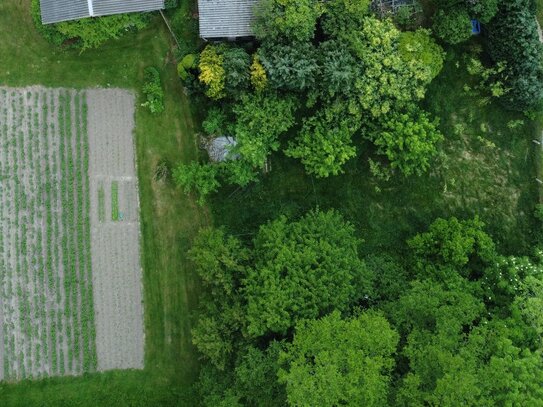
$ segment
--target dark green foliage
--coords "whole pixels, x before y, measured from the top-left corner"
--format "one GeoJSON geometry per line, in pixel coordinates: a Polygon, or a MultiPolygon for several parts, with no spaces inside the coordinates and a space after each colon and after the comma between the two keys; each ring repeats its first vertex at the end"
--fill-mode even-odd
{"type": "Polygon", "coordinates": [[[488,51],[495,62],[505,62],[507,68],[502,74],[502,80],[506,88],[510,89],[503,98],[504,105],[510,109],[523,111],[536,109],[540,107],[543,96],[543,78],[542,57],[543,47],[539,40],[534,13],[530,9],[528,0],[513,0],[500,3],[499,12],[488,27],[488,51]]]}
{"type": "Polygon", "coordinates": [[[331,97],[330,98],[340,95],[350,95],[353,91],[356,78],[362,75],[361,67],[353,56],[349,51],[341,42],[334,40],[330,40],[320,44],[318,49],[319,63],[321,68],[318,86],[322,89],[323,98],[331,97]]]}
{"type": "Polygon", "coordinates": [[[261,227],[254,242],[255,266],[248,269],[245,281],[245,293],[248,305],[247,309],[248,333],[253,336],[260,336],[271,332],[285,334],[299,319],[316,318],[335,309],[344,310],[355,300],[372,292],[371,279],[365,265],[358,255],[359,240],[354,236],[354,228],[335,211],[324,212],[316,211],[308,214],[297,222],[290,222],[284,217],[261,227]]]}
{"type": "Polygon", "coordinates": [[[159,71],[153,67],[147,67],[144,72],[144,80],[145,82],[142,88],[142,91],[146,97],[146,101],[141,105],[147,107],[148,107],[152,114],[162,113],[164,110],[164,92],[162,88],[159,71]]]}
{"type": "Polygon", "coordinates": [[[230,95],[237,95],[241,92],[249,87],[250,82],[249,71],[251,59],[248,53],[243,48],[235,47],[230,47],[224,50],[224,59],[223,66],[226,74],[225,83],[225,90],[230,95]]]}
{"type": "Polygon", "coordinates": [[[457,44],[468,40],[471,36],[471,20],[466,8],[462,7],[444,10],[440,9],[434,17],[433,30],[437,37],[438,37],[445,42],[452,44],[457,44]]]}
{"type": "Polygon", "coordinates": [[[479,19],[481,23],[485,24],[490,22],[496,14],[498,10],[498,6],[501,0],[480,0],[470,1],[468,0],[467,3],[469,10],[471,14],[470,17],[475,17],[479,19]]]}
{"type": "Polygon", "coordinates": [[[370,11],[370,0],[330,0],[325,3],[325,12],[322,20],[322,24],[324,32],[331,37],[346,39],[354,31],[359,30],[364,21],[364,17],[368,15],[370,11]]]}
{"type": "Polygon", "coordinates": [[[74,44],[83,50],[91,48],[98,48],[110,39],[116,39],[122,36],[128,31],[136,31],[145,28],[149,22],[149,16],[143,13],[136,13],[107,16],[95,18],[87,18],[79,20],[63,22],[44,26],[41,24],[41,20],[39,0],[32,0],[32,13],[34,21],[39,31],[44,35],[46,39],[56,45],[61,45],[69,41],[75,40],[74,44]]]}
{"type": "Polygon", "coordinates": [[[259,49],[259,56],[268,76],[270,86],[276,89],[282,89],[294,91],[301,91],[310,89],[315,85],[319,68],[316,56],[316,51],[313,45],[309,43],[296,43],[289,45],[280,45],[266,46],[259,49]]]}
{"type": "Polygon", "coordinates": [[[248,258],[248,252],[236,238],[225,235],[224,230],[202,229],[195,240],[189,254],[206,289],[205,294],[201,299],[199,317],[192,330],[192,340],[200,352],[205,355],[214,366],[220,369],[224,369],[234,350],[233,338],[236,333],[240,332],[244,324],[244,313],[241,307],[240,289],[241,279],[245,274],[245,270],[248,258]]]}
{"type": "Polygon", "coordinates": [[[398,341],[398,335],[383,316],[377,313],[361,313],[353,318],[345,320],[341,319],[339,312],[336,311],[322,319],[303,322],[298,325],[292,342],[281,356],[281,361],[286,367],[278,373],[280,381],[286,383],[287,397],[290,406],[372,406],[379,407],[387,404],[391,371],[395,363],[392,357],[398,341]]]}

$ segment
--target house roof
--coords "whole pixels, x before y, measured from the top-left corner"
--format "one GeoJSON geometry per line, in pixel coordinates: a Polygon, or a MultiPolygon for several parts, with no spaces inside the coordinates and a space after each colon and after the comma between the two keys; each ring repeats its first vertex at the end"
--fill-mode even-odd
{"type": "Polygon", "coordinates": [[[47,24],[84,18],[117,14],[136,12],[143,12],[159,10],[164,8],[164,0],[40,0],[42,23],[47,24]]]}
{"type": "Polygon", "coordinates": [[[254,17],[253,9],[258,0],[198,0],[200,29],[200,36],[205,39],[210,38],[232,38],[250,36],[254,36],[251,27],[254,17]]]}

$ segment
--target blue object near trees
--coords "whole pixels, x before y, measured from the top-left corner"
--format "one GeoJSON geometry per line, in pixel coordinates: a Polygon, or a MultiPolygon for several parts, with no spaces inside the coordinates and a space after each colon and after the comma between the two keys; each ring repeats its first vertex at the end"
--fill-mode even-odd
{"type": "Polygon", "coordinates": [[[477,19],[473,19],[471,20],[472,28],[472,35],[479,35],[481,31],[481,28],[480,23],[477,19]]]}

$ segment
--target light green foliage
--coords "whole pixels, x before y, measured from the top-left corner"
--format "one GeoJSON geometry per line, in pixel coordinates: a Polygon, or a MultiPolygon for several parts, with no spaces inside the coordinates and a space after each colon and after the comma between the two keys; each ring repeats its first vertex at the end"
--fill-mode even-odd
{"type": "Polygon", "coordinates": [[[220,184],[217,178],[219,169],[218,166],[211,164],[201,164],[194,162],[190,164],[179,164],[173,171],[173,178],[176,184],[184,189],[186,194],[197,193],[198,197],[198,203],[204,206],[206,197],[210,194],[214,192],[219,188],[220,184]]]}
{"type": "Polygon", "coordinates": [[[505,62],[498,62],[495,66],[486,68],[479,59],[473,58],[469,58],[467,65],[467,69],[470,75],[477,77],[480,82],[474,86],[474,89],[483,93],[486,93],[493,97],[500,97],[505,95],[510,90],[505,88],[504,83],[500,80],[507,68],[505,62]]]}
{"type": "Polygon", "coordinates": [[[316,211],[308,214],[296,222],[289,222],[284,216],[261,227],[254,241],[255,266],[248,269],[245,285],[245,293],[247,300],[248,333],[252,336],[264,335],[270,332],[284,334],[300,319],[317,317],[334,309],[345,310],[353,300],[371,292],[371,279],[363,262],[358,255],[359,240],[354,236],[354,228],[335,211],[324,212],[316,211]]]}
{"type": "Polygon", "coordinates": [[[200,231],[194,242],[189,255],[206,290],[201,302],[199,317],[192,330],[192,340],[196,347],[219,369],[224,369],[229,358],[233,351],[233,335],[240,330],[243,324],[244,317],[241,307],[239,293],[240,281],[244,273],[248,256],[247,251],[235,237],[226,236],[223,230],[206,228],[200,231]]]}
{"type": "Polygon", "coordinates": [[[145,82],[143,86],[142,91],[146,97],[146,101],[141,105],[149,108],[152,114],[161,113],[164,111],[164,92],[162,88],[159,71],[153,67],[149,67],[145,69],[144,78],[145,82]]]}
{"type": "Polygon", "coordinates": [[[443,63],[445,55],[443,50],[434,40],[431,36],[429,31],[424,29],[420,29],[416,31],[409,31],[401,33],[399,44],[399,51],[401,56],[407,63],[416,65],[427,72],[428,77],[427,82],[429,82],[439,74],[443,67],[443,63]]]}
{"type": "Polygon", "coordinates": [[[136,13],[124,14],[94,18],[89,18],[73,21],[63,22],[56,24],[56,29],[68,39],[75,38],[79,39],[83,50],[90,48],[96,48],[104,44],[107,40],[119,38],[129,30],[140,30],[147,26],[149,20],[146,14],[136,13]]]}
{"type": "Polygon", "coordinates": [[[443,140],[443,136],[437,128],[437,119],[431,120],[425,112],[417,108],[413,108],[404,113],[399,113],[395,111],[381,119],[381,125],[368,136],[376,146],[378,154],[386,156],[391,169],[397,169],[406,176],[414,174],[420,175],[427,171],[430,167],[432,157],[437,153],[436,144],[443,140]]]}
{"type": "Polygon", "coordinates": [[[433,30],[437,37],[450,44],[457,44],[468,40],[471,36],[471,20],[466,9],[462,7],[444,10],[439,10],[434,17],[433,30]]]}
{"type": "Polygon", "coordinates": [[[198,78],[206,87],[205,95],[210,98],[216,100],[226,97],[225,86],[226,75],[224,67],[224,55],[222,55],[222,47],[209,44],[200,54],[199,63],[199,67],[200,73],[198,78]]]}
{"type": "Polygon", "coordinates": [[[351,48],[354,53],[361,61],[364,67],[363,73],[355,82],[357,102],[374,118],[378,118],[424,97],[425,85],[430,81],[426,70],[420,70],[420,63],[406,63],[398,50],[401,34],[390,20],[381,20],[371,17],[366,17],[362,28],[349,38],[351,48]]]}
{"type": "Polygon", "coordinates": [[[324,32],[331,37],[347,39],[353,32],[358,30],[363,25],[364,17],[368,15],[370,11],[370,0],[330,0],[325,3],[325,11],[322,24],[324,32]]]}
{"type": "Polygon", "coordinates": [[[245,187],[251,183],[257,181],[258,177],[258,168],[256,168],[246,161],[241,159],[234,159],[226,161],[221,164],[221,170],[227,182],[233,184],[238,185],[241,187],[245,187]]]}
{"type": "Polygon", "coordinates": [[[306,168],[307,173],[316,175],[318,177],[326,177],[340,174],[345,163],[356,155],[356,149],[352,144],[352,136],[358,130],[359,124],[353,117],[345,114],[345,104],[337,103],[318,112],[316,116],[312,117],[305,121],[301,130],[285,152],[286,155],[295,158],[299,158],[306,168]]]}
{"type": "Polygon", "coordinates": [[[103,45],[106,41],[119,38],[127,32],[143,29],[149,24],[149,15],[142,13],[123,14],[93,18],[88,18],[72,21],[68,21],[45,26],[41,24],[40,7],[39,0],[32,0],[32,12],[34,21],[38,29],[48,40],[56,45],[61,45],[65,42],[75,39],[77,46],[84,50],[91,48],[97,48],[103,45]]]}
{"type": "Polygon", "coordinates": [[[189,77],[189,70],[197,67],[197,60],[198,58],[196,54],[188,54],[183,57],[183,59],[178,63],[177,67],[177,71],[179,76],[182,80],[187,80],[189,77]]]}
{"type": "Polygon", "coordinates": [[[273,94],[255,94],[243,95],[238,103],[233,106],[233,110],[236,119],[233,128],[233,133],[237,142],[235,152],[240,154],[243,159],[255,167],[261,167],[270,153],[279,149],[278,137],[289,129],[294,123],[294,111],[295,105],[293,99],[281,97],[273,94]]]}
{"type": "Polygon", "coordinates": [[[322,13],[322,7],[319,1],[313,0],[261,0],[255,9],[256,19],[253,29],[258,39],[271,42],[279,42],[284,41],[288,43],[295,41],[300,42],[310,41],[313,38],[316,27],[317,20],[322,13]]]}
{"type": "Polygon", "coordinates": [[[297,326],[293,342],[281,356],[282,363],[286,365],[285,370],[280,371],[280,381],[286,383],[288,404],[292,406],[386,406],[391,370],[395,363],[393,357],[399,337],[382,315],[370,312],[362,313],[352,319],[342,320],[339,312],[336,311],[320,320],[303,322],[297,326]]]}

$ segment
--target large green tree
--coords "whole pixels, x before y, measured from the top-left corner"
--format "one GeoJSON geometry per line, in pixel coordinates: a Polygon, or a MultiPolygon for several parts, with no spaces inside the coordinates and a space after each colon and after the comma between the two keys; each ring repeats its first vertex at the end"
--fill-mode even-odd
{"type": "Polygon", "coordinates": [[[281,359],[285,367],[279,374],[280,380],[286,384],[288,404],[292,406],[373,406],[378,407],[386,405],[390,380],[390,373],[395,363],[392,356],[396,349],[398,335],[390,326],[387,320],[381,314],[370,312],[362,313],[351,319],[343,320],[337,311],[321,319],[303,322],[297,326],[293,341],[282,355],[281,359]]]}
{"type": "Polygon", "coordinates": [[[371,295],[371,277],[358,253],[360,241],[355,235],[353,226],[347,222],[335,211],[322,212],[314,210],[294,223],[283,217],[261,227],[254,241],[255,265],[247,270],[244,286],[247,304],[248,333],[254,337],[270,333],[284,334],[301,319],[316,318],[335,309],[344,310],[357,299],[365,295],[371,295]]]}

